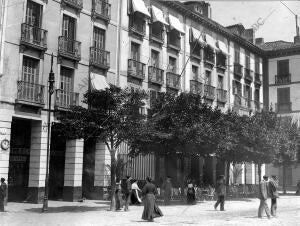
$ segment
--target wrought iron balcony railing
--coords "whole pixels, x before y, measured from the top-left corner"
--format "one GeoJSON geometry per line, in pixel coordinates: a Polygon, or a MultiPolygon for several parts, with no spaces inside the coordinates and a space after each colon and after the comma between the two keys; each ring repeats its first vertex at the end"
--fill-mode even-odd
{"type": "Polygon", "coordinates": [[[245,68],[244,71],[244,78],[249,81],[252,82],[253,80],[253,71],[248,68],[245,68]]]}
{"type": "Polygon", "coordinates": [[[105,50],[94,47],[90,47],[90,65],[98,67],[105,69],[108,69],[110,66],[110,52],[105,50]]]}
{"type": "Polygon", "coordinates": [[[180,90],[181,86],[180,75],[172,72],[167,72],[166,75],[166,85],[168,88],[177,89],[175,90],[180,90]]]}
{"type": "Polygon", "coordinates": [[[108,0],[93,0],[92,5],[92,15],[97,18],[100,18],[106,21],[109,21],[111,18],[111,5],[106,1],[108,0]]]}
{"type": "Polygon", "coordinates": [[[128,59],[128,75],[135,78],[142,80],[144,80],[145,76],[146,66],[145,64],[140,62],[133,59],[128,59]]]}
{"type": "Polygon", "coordinates": [[[44,85],[37,84],[25,82],[26,81],[18,81],[17,86],[18,84],[17,93],[17,102],[22,103],[27,103],[37,105],[44,105],[44,85]]]}
{"type": "Polygon", "coordinates": [[[243,66],[242,65],[238,63],[234,63],[234,75],[238,77],[239,78],[241,78],[243,75],[242,70],[243,66]]]}
{"type": "Polygon", "coordinates": [[[145,37],[146,31],[146,25],[144,21],[142,23],[141,21],[137,22],[135,22],[135,21],[131,23],[129,27],[130,31],[131,32],[143,37],[144,35],[145,37]]]}
{"type": "Polygon", "coordinates": [[[68,109],[72,106],[78,106],[79,104],[79,93],[73,92],[68,91],[60,89],[56,89],[55,92],[55,108],[58,109],[68,109]]]}
{"type": "Polygon", "coordinates": [[[80,61],[81,59],[81,42],[74,40],[68,38],[64,36],[60,36],[58,39],[58,54],[65,57],[70,58],[74,60],[80,61]]]}
{"type": "Polygon", "coordinates": [[[227,101],[227,90],[221,89],[217,89],[217,101],[222,103],[226,103],[227,101]]]}
{"type": "Polygon", "coordinates": [[[275,84],[278,85],[283,85],[290,84],[291,82],[291,74],[288,74],[284,75],[275,75],[275,84]]]}
{"type": "Polygon", "coordinates": [[[47,49],[47,31],[38,27],[30,25],[31,24],[22,23],[21,26],[21,44],[27,45],[44,51],[47,49]]]}
{"type": "Polygon", "coordinates": [[[204,96],[207,100],[208,99],[214,100],[215,98],[215,87],[214,87],[210,85],[204,85],[204,96]]]}
{"type": "Polygon", "coordinates": [[[195,94],[200,94],[202,97],[203,93],[203,84],[200,82],[196,80],[190,80],[190,91],[195,94]]]}
{"type": "Polygon", "coordinates": [[[148,78],[149,82],[154,83],[160,85],[162,85],[164,82],[164,70],[161,69],[153,66],[149,66],[148,69],[148,78]]]}
{"type": "Polygon", "coordinates": [[[68,5],[78,10],[82,10],[83,6],[83,0],[62,0],[62,2],[63,4],[68,5]]]}
{"type": "Polygon", "coordinates": [[[259,73],[255,73],[255,83],[260,85],[261,83],[261,74],[259,73]]]}
{"type": "Polygon", "coordinates": [[[275,103],[275,112],[280,113],[290,113],[292,110],[292,103],[290,102],[286,102],[288,103],[275,103]]]}

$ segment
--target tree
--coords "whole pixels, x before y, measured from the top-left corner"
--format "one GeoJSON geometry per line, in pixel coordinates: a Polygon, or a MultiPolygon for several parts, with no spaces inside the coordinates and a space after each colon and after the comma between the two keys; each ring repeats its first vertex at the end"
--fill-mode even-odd
{"type": "Polygon", "coordinates": [[[111,204],[110,209],[114,209],[114,193],[116,184],[117,158],[117,150],[122,142],[126,142],[131,143],[131,140],[140,132],[144,122],[145,116],[140,112],[141,108],[145,105],[146,93],[142,91],[127,89],[122,89],[113,85],[108,89],[85,93],[83,102],[90,107],[86,108],[80,106],[72,107],[71,110],[61,117],[59,128],[60,133],[70,139],[76,139],[81,138],[86,139],[92,137],[99,139],[104,142],[110,153],[111,161],[110,169],[111,173],[111,204]]]}

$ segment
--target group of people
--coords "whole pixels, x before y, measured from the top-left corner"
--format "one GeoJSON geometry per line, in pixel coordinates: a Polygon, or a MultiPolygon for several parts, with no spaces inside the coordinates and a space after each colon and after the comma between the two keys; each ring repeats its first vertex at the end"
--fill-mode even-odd
{"type": "Polygon", "coordinates": [[[142,216],[142,220],[153,221],[157,217],[163,216],[161,211],[156,202],[156,198],[155,197],[158,193],[157,189],[150,177],[147,176],[146,183],[142,189],[142,191],[139,187],[136,180],[129,176],[127,176],[126,180],[123,184],[120,182],[117,183],[115,194],[116,204],[116,210],[121,210],[123,203],[123,199],[125,202],[124,207],[124,211],[129,211],[129,204],[140,204],[143,198],[144,204],[144,210],[142,216]],[[141,193],[141,198],[140,196],[141,193]]]}
{"type": "Polygon", "coordinates": [[[270,219],[271,215],[275,217],[276,216],[277,204],[277,198],[279,197],[278,190],[278,181],[276,176],[272,176],[269,180],[268,176],[263,176],[263,180],[260,182],[259,189],[259,195],[260,203],[258,211],[258,217],[262,219],[262,214],[264,209],[266,214],[269,219],[270,219]],[[270,211],[267,203],[267,199],[270,197],[271,199],[271,213],[270,211]]]}

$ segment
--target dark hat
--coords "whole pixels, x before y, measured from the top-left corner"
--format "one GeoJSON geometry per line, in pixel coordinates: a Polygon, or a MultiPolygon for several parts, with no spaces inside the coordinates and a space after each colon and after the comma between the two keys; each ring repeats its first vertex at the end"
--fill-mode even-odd
{"type": "Polygon", "coordinates": [[[1,182],[5,182],[5,178],[1,178],[1,182]]]}
{"type": "Polygon", "coordinates": [[[263,179],[268,179],[268,177],[269,176],[265,175],[264,174],[263,179]]]}

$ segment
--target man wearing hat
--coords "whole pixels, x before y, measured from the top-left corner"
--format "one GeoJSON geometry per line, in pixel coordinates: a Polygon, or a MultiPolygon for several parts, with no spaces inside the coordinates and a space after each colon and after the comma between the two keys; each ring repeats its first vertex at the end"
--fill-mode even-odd
{"type": "Polygon", "coordinates": [[[224,211],[225,195],[226,192],[225,187],[225,180],[223,175],[220,175],[218,178],[216,185],[216,189],[215,191],[218,197],[218,199],[214,206],[215,209],[215,211],[220,203],[220,211],[224,211]]]}
{"type": "Polygon", "coordinates": [[[4,212],[4,202],[7,192],[7,186],[5,182],[5,179],[3,178],[1,178],[0,194],[0,212],[4,212]]]}
{"type": "Polygon", "coordinates": [[[262,213],[264,209],[265,211],[267,216],[270,220],[270,212],[266,200],[267,202],[268,194],[268,176],[263,176],[263,179],[260,183],[259,188],[259,192],[258,196],[260,200],[260,203],[258,211],[258,218],[262,218],[262,213]]]}
{"type": "Polygon", "coordinates": [[[126,179],[127,177],[126,183],[124,188],[124,192],[123,192],[125,196],[125,202],[124,211],[128,211],[129,204],[131,196],[132,186],[131,182],[132,178],[131,176],[127,176],[126,179]]]}
{"type": "Polygon", "coordinates": [[[278,181],[277,176],[274,175],[270,178],[269,183],[269,191],[271,199],[271,215],[275,217],[276,216],[277,204],[277,198],[279,198],[278,189],[278,181]]]}

